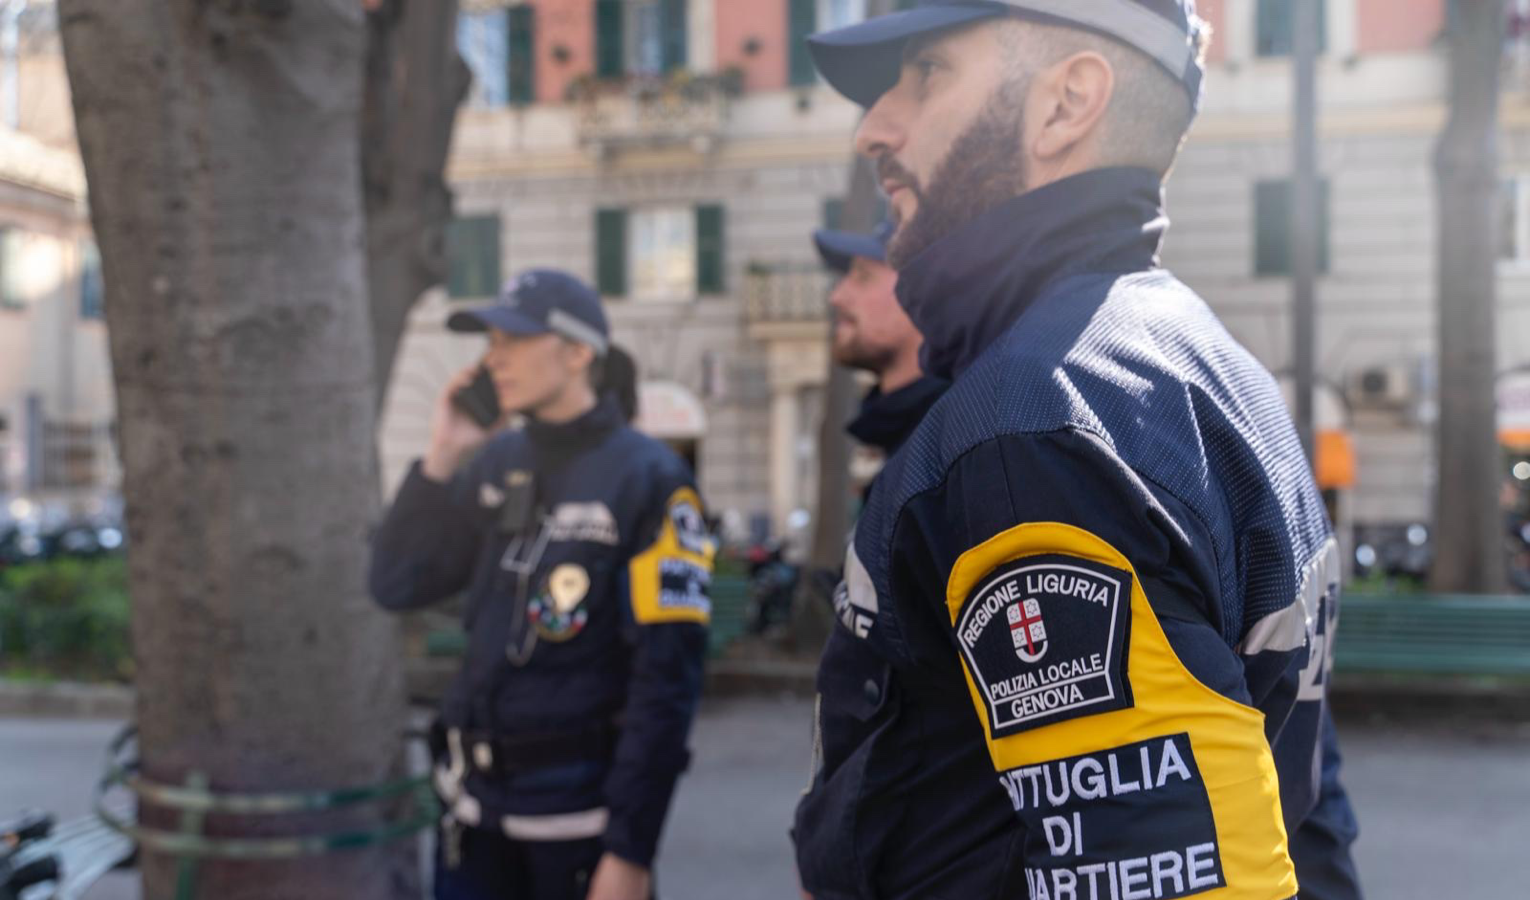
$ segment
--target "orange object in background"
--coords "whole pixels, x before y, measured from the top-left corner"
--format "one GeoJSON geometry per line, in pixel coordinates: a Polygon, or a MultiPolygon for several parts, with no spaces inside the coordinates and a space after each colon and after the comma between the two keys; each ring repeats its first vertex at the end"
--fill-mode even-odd
{"type": "Polygon", "coordinates": [[[1317,435],[1315,451],[1316,460],[1315,475],[1320,490],[1348,489],[1355,487],[1357,466],[1353,440],[1346,431],[1332,429],[1320,431],[1317,435]]]}

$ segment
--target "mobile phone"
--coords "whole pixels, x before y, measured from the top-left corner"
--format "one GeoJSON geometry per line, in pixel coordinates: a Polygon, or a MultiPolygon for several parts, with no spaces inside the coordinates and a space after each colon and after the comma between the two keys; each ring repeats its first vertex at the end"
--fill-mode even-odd
{"type": "Polygon", "coordinates": [[[502,410],[491,374],[485,366],[480,365],[476,377],[468,387],[458,390],[452,397],[453,404],[479,426],[486,429],[490,428],[502,418],[502,410]]]}

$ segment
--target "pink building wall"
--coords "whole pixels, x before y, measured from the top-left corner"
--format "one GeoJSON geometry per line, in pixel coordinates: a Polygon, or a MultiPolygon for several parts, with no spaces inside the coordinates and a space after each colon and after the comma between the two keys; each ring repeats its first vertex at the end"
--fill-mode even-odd
{"type": "Polygon", "coordinates": [[[529,0],[535,8],[536,50],[535,90],[538,103],[562,103],[569,81],[594,72],[594,0],[529,0]],[[559,48],[567,52],[566,61],[559,62],[559,48]]]}
{"type": "Polygon", "coordinates": [[[1357,48],[1360,53],[1377,53],[1414,51],[1427,48],[1444,30],[1446,0],[1357,0],[1357,48]]]}
{"type": "Polygon", "coordinates": [[[780,89],[787,85],[788,63],[788,9],[786,0],[715,0],[716,44],[716,64],[719,72],[737,65],[745,72],[745,88],[750,91],[780,89]],[[755,52],[750,53],[745,45],[756,44],[755,52]]]}
{"type": "Polygon", "coordinates": [[[1198,13],[1212,27],[1212,36],[1208,51],[1208,62],[1213,64],[1225,61],[1227,54],[1228,37],[1225,32],[1226,24],[1226,0],[1201,0],[1196,4],[1198,13]]]}

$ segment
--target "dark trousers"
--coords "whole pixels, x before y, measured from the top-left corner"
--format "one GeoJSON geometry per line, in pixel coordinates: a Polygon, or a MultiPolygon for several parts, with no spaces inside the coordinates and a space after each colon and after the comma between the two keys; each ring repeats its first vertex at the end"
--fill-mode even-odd
{"type": "Polygon", "coordinates": [[[1341,759],[1335,726],[1330,713],[1326,712],[1322,727],[1322,773],[1321,790],[1317,806],[1290,838],[1290,849],[1300,886],[1300,900],[1361,900],[1362,895],[1351,848],[1358,835],[1358,823],[1340,779],[1341,759]]]}
{"type": "Polygon", "coordinates": [[[604,851],[600,838],[561,842],[528,842],[509,839],[496,829],[462,828],[459,864],[455,869],[445,866],[444,835],[438,835],[434,889],[435,900],[585,900],[591,878],[604,851]]]}

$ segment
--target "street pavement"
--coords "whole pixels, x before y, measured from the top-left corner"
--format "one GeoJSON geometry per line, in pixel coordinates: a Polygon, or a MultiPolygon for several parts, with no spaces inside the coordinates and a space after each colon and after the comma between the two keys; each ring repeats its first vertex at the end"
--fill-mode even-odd
{"type": "MultiPolygon", "coordinates": [[[[1346,778],[1364,830],[1356,851],[1370,900],[1463,900],[1525,897],[1530,873],[1530,725],[1494,723],[1466,717],[1406,720],[1350,717],[1339,723],[1346,754],[1346,778]]],[[[665,900],[797,900],[787,831],[792,810],[808,775],[812,701],[784,699],[714,699],[705,706],[694,737],[695,759],[677,797],[662,851],[658,882],[665,900]]],[[[0,719],[0,814],[24,807],[50,808],[66,818],[88,812],[91,785],[101,770],[102,749],[117,727],[111,722],[0,719]]],[[[138,900],[130,874],[113,874],[87,900],[138,900]]]]}

